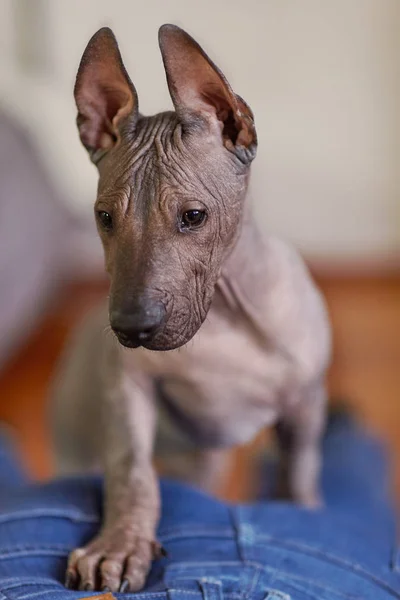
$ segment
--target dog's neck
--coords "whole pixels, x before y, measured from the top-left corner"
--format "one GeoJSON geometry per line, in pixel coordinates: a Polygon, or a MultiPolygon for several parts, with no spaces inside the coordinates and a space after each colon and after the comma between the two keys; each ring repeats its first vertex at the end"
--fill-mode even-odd
{"type": "Polygon", "coordinates": [[[215,294],[212,306],[217,309],[227,310],[244,315],[252,321],[254,317],[254,310],[257,305],[257,299],[264,290],[265,279],[265,240],[257,227],[250,207],[246,206],[239,238],[233,250],[227,259],[222,269],[221,275],[216,285],[215,294]]]}

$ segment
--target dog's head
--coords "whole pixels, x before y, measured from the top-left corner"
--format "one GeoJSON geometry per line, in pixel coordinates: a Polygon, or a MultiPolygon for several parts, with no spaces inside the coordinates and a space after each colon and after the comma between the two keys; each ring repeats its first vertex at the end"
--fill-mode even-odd
{"type": "Polygon", "coordinates": [[[169,88],[175,110],[146,118],[139,113],[137,93],[124,67],[115,37],[109,28],[100,29],[90,41],[81,60],[75,87],[80,137],[99,171],[98,197],[95,206],[95,216],[105,252],[106,267],[110,277],[110,323],[120,342],[127,347],[144,346],[153,350],[167,350],[182,346],[192,338],[206,317],[223,262],[232,249],[239,235],[250,164],[255,155],[257,143],[252,112],[245,102],[233,92],[224,76],[189,35],[176,26],[164,25],[159,32],[159,41],[169,88]]]}

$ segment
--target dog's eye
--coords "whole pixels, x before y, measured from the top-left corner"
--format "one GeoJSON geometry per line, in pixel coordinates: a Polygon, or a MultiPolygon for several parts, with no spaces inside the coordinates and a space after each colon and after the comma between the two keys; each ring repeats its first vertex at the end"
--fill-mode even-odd
{"type": "Polygon", "coordinates": [[[201,210],[189,210],[183,213],[181,221],[181,229],[185,230],[197,228],[203,224],[206,218],[206,212],[201,210]]]}
{"type": "Polygon", "coordinates": [[[98,211],[98,218],[102,226],[106,231],[110,231],[112,228],[112,218],[110,214],[104,211],[98,211]]]}

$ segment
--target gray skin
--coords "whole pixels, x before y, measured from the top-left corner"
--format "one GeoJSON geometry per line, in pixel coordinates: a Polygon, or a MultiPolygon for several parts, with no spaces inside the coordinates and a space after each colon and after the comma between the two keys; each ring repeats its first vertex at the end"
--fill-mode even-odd
{"type": "Polygon", "coordinates": [[[110,301],[83,324],[67,350],[54,390],[54,435],[58,468],[63,474],[100,467],[105,475],[104,523],[95,540],[70,554],[66,585],[84,590],[136,591],[142,588],[152,560],[161,553],[155,537],[161,503],[153,458],[163,456],[163,471],[211,489],[220,479],[227,448],[250,441],[262,428],[276,424],[281,447],[280,492],[309,507],[319,505],[320,438],[324,422],[326,399],[324,379],[330,355],[330,328],[323,301],[297,251],[278,239],[261,235],[255,226],[247,198],[250,167],[257,145],[253,116],[245,102],[233,92],[222,74],[189,35],[171,24],[159,29],[160,46],[175,111],[144,118],[139,114],[136,90],[125,71],[113,32],[106,28],[97,32],[87,46],[79,69],[75,90],[80,136],[100,174],[95,212],[110,280],[110,301]]]}

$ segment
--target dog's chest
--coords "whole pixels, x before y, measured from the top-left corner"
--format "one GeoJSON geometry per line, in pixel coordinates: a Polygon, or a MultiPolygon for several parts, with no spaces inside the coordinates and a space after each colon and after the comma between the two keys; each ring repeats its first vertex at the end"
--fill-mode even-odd
{"type": "Polygon", "coordinates": [[[241,325],[236,326],[210,318],[193,341],[180,350],[166,353],[152,353],[145,351],[140,353],[140,367],[149,373],[158,383],[161,401],[164,406],[164,414],[168,413],[175,423],[187,432],[196,444],[223,446],[244,443],[252,439],[261,428],[275,421],[277,413],[277,392],[282,380],[282,366],[279,362],[273,370],[270,363],[271,355],[262,346],[258,340],[241,325]]]}

